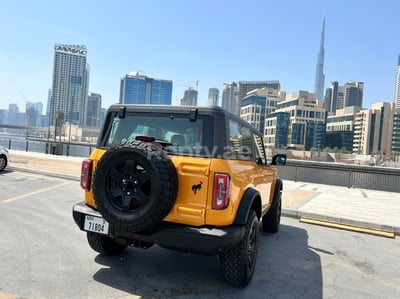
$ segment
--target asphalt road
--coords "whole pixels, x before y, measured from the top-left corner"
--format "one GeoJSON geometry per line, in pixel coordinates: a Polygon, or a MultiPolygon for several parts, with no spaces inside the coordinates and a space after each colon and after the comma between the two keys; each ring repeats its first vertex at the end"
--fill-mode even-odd
{"type": "Polygon", "coordinates": [[[155,246],[147,250],[130,248],[120,255],[113,257],[104,257],[91,250],[86,241],[85,233],[80,231],[73,221],[71,209],[73,203],[82,200],[82,191],[79,182],[8,170],[0,173],[0,299],[11,298],[221,298],[400,298],[400,239],[391,239],[303,224],[292,218],[283,218],[280,231],[276,235],[261,234],[258,259],[255,274],[250,285],[242,290],[227,286],[220,281],[218,258],[172,251],[155,246]]]}

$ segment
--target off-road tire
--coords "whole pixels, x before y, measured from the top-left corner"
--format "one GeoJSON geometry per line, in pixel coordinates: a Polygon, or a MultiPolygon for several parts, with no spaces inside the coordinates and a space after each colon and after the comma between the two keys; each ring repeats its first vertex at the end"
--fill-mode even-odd
{"type": "Polygon", "coordinates": [[[176,200],[178,187],[178,179],[176,170],[170,158],[158,144],[138,141],[133,141],[110,149],[103,156],[98,163],[95,171],[92,185],[94,200],[99,211],[108,222],[128,227],[128,231],[141,231],[150,230],[158,224],[170,211],[176,200]]]}
{"type": "Polygon", "coordinates": [[[126,245],[118,244],[114,239],[94,233],[90,232],[87,232],[87,239],[89,244],[92,249],[101,254],[106,255],[116,255],[121,253],[126,249],[128,245],[126,245]]]}
{"type": "Polygon", "coordinates": [[[220,254],[220,269],[222,278],[226,283],[235,287],[244,287],[250,282],[254,273],[256,263],[258,246],[258,240],[259,224],[256,212],[252,209],[249,214],[246,226],[245,236],[239,244],[232,248],[227,250],[220,254]]]}
{"type": "Polygon", "coordinates": [[[274,233],[278,232],[279,228],[281,215],[282,199],[282,192],[279,192],[276,205],[269,210],[262,218],[262,227],[264,232],[273,233],[274,233]]]}

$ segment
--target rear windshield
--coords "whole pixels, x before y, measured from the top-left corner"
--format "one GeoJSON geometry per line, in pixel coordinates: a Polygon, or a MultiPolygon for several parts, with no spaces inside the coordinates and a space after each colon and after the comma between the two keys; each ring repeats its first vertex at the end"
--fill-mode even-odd
{"type": "Polygon", "coordinates": [[[175,153],[193,155],[202,155],[205,148],[212,148],[213,133],[212,135],[213,121],[212,116],[198,116],[196,121],[190,121],[188,114],[161,114],[139,113],[127,112],[124,118],[119,118],[117,113],[110,113],[107,118],[100,143],[100,147],[111,147],[123,143],[139,139],[143,139],[143,136],[155,138],[155,141],[167,148],[171,154],[175,153]]]}

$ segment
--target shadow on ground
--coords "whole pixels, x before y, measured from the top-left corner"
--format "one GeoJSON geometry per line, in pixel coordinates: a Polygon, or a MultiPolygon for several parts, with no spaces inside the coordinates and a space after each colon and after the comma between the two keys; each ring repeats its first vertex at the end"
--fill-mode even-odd
{"type": "Polygon", "coordinates": [[[94,280],[101,283],[124,292],[144,298],[178,297],[183,298],[202,298],[206,297],[219,298],[322,298],[322,277],[320,257],[315,253],[318,249],[308,247],[308,236],[306,230],[282,224],[277,234],[260,234],[259,250],[256,271],[252,281],[246,288],[240,289],[225,285],[221,280],[219,270],[219,262],[217,257],[183,253],[165,249],[155,246],[146,250],[129,248],[122,255],[111,257],[97,255],[95,261],[103,267],[94,274],[94,280]]]}

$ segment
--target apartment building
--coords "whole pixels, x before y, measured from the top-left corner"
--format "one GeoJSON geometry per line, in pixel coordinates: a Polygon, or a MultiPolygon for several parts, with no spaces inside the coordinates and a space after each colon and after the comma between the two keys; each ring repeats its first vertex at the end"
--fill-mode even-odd
{"type": "Polygon", "coordinates": [[[390,157],[392,149],[393,119],[393,104],[389,103],[374,103],[371,109],[366,109],[355,113],[354,120],[354,129],[353,152],[360,154],[379,154],[385,157],[390,157]]]}

